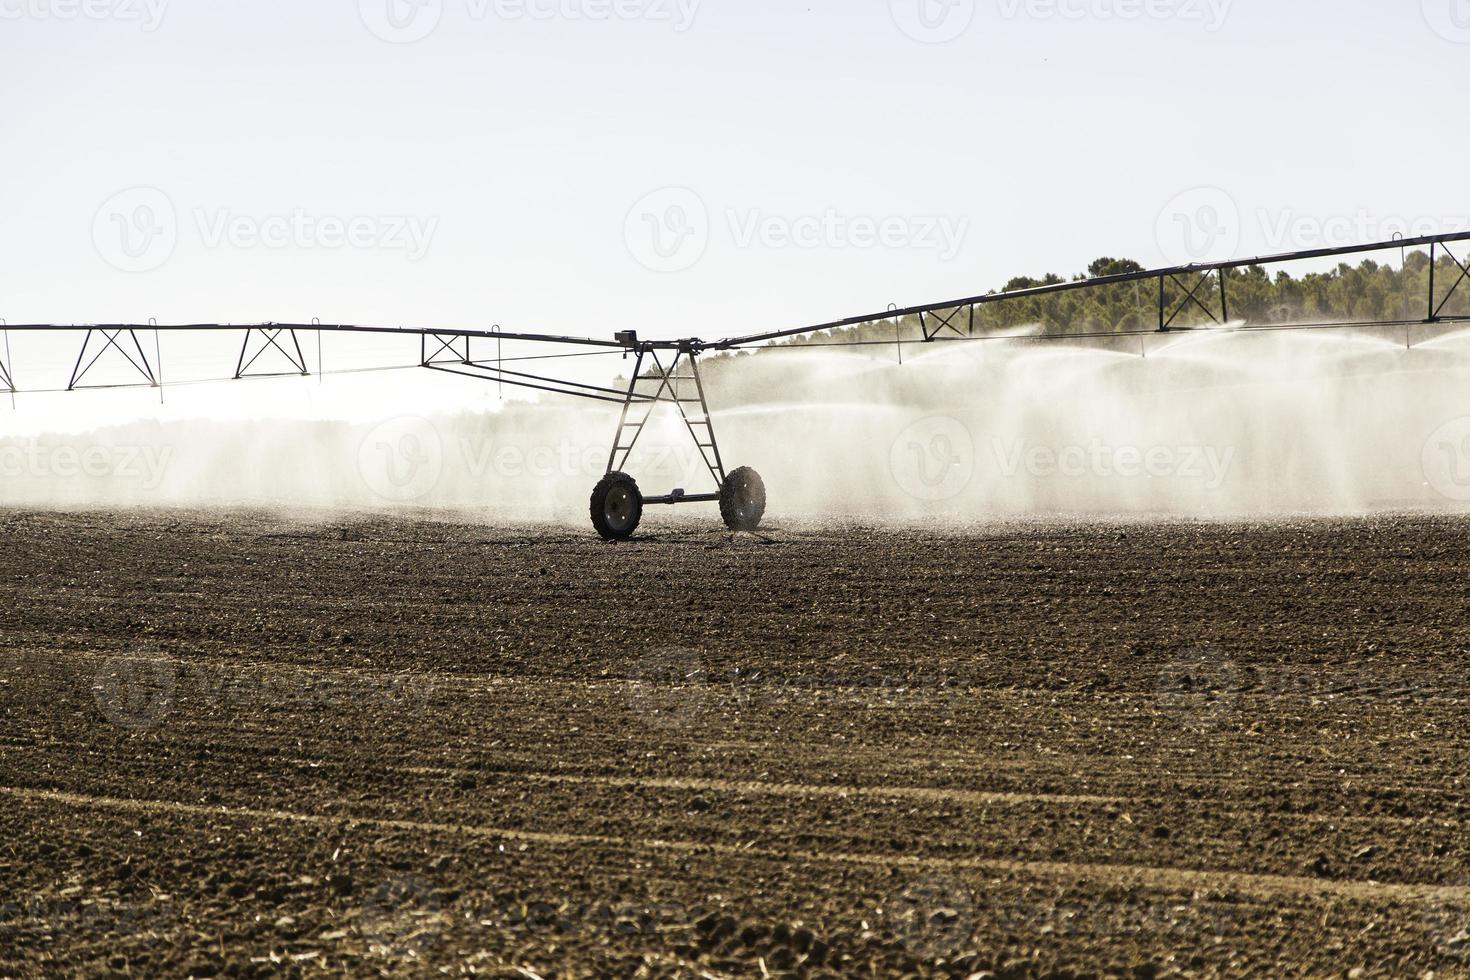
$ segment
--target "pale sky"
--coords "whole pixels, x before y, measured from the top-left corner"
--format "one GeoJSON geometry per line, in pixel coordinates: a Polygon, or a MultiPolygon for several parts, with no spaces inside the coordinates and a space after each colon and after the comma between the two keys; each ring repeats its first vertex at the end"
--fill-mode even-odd
{"type": "Polygon", "coordinates": [[[605,336],[630,327],[649,335],[718,337],[983,292],[1018,274],[1075,273],[1099,255],[1129,256],[1149,264],[1386,238],[1399,230],[1462,230],[1470,221],[1460,104],[1470,70],[1470,0],[570,0],[0,0],[0,126],[7,135],[0,195],[0,315],[13,322],[311,320],[510,329],[605,336]]]}

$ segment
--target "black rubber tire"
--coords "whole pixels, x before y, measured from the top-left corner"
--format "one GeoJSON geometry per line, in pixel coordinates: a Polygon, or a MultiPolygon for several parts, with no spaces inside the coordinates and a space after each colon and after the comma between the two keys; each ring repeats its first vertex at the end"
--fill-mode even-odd
{"type": "Polygon", "coordinates": [[[598,483],[591,496],[590,507],[592,523],[604,541],[626,541],[632,537],[640,523],[643,511],[643,497],[635,480],[622,472],[611,472],[598,483]]]}
{"type": "Polygon", "coordinates": [[[767,506],[767,494],[763,480],[755,470],[748,467],[742,467],[728,474],[720,493],[720,513],[727,527],[734,531],[753,532],[759,528],[767,506]]]}

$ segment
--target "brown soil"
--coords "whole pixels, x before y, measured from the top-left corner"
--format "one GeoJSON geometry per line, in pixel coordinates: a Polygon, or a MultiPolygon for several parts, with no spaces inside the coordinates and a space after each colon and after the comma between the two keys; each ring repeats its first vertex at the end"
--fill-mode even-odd
{"type": "Polygon", "coordinates": [[[3,513],[0,529],[0,976],[468,975],[535,976],[1458,976],[1470,973],[1470,860],[1466,665],[1470,647],[1470,521],[1426,518],[1236,525],[1016,525],[955,536],[930,530],[780,529],[733,537],[704,522],[653,525],[634,544],[605,546],[579,530],[509,529],[378,518],[326,521],[263,515],[3,513]]]}

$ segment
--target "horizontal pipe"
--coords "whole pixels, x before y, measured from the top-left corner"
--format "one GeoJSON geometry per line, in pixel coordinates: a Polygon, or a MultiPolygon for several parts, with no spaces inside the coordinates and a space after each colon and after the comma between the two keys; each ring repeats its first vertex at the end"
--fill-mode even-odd
{"type": "Polygon", "coordinates": [[[708,347],[725,350],[821,331],[862,325],[956,308],[1050,295],[1074,290],[1124,284],[1176,276],[1341,256],[1420,247],[1449,242],[1470,241],[1470,231],[1451,234],[1352,246],[1309,250],[1215,263],[1180,266],[1078,280],[1008,292],[992,293],[961,299],[847,318],[829,323],[745,336],[712,343],[708,347]]]}
{"type": "MultiPolygon", "coordinates": [[[[170,332],[245,330],[285,331],[289,330],[396,335],[411,337],[437,336],[459,338],[492,339],[605,348],[611,351],[627,349],[624,345],[612,340],[525,333],[501,333],[479,330],[402,328],[396,327],[380,327],[340,324],[289,324],[279,323],[247,324],[197,323],[164,325],[142,324],[91,325],[81,324],[27,324],[9,325],[6,329],[22,331],[151,330],[170,332]]],[[[677,342],[667,342],[670,348],[677,347],[677,342]]]]}

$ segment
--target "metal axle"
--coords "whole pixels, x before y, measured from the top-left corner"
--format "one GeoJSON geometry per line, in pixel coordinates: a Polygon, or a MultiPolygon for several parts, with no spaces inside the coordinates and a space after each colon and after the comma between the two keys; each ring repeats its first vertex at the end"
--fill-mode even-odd
{"type": "Polygon", "coordinates": [[[710,494],[687,494],[680,490],[675,490],[668,496],[644,498],[644,504],[661,505],[675,505],[693,503],[717,503],[720,499],[720,494],[716,493],[710,494]]]}

